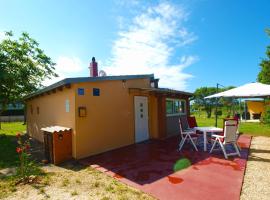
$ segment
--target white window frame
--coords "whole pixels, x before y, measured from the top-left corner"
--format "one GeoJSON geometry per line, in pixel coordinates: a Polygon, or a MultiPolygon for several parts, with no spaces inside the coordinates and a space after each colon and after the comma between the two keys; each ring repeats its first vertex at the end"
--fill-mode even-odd
{"type": "MultiPolygon", "coordinates": [[[[185,99],[170,98],[166,98],[166,107],[165,105],[166,109],[166,116],[168,117],[173,116],[177,116],[186,115],[187,111],[187,108],[186,103],[187,103],[185,99]],[[167,114],[167,101],[171,101],[175,102],[176,101],[181,101],[179,102],[183,101],[184,103],[184,112],[180,113],[177,113],[167,114]]],[[[173,105],[175,105],[174,102],[173,105]]]]}

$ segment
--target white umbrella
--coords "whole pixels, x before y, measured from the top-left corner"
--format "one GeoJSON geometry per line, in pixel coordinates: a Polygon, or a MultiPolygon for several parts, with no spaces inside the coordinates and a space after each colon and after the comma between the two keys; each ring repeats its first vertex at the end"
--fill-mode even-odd
{"type": "Polygon", "coordinates": [[[242,98],[257,97],[265,97],[270,96],[270,85],[259,83],[255,82],[257,83],[252,83],[246,84],[242,86],[232,89],[222,92],[212,95],[206,97],[204,98],[209,98],[228,97],[242,98]]]}

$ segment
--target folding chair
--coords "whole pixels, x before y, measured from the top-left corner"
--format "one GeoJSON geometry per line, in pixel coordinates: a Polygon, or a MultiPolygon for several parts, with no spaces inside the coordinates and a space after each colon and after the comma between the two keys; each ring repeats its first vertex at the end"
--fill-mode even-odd
{"type": "MultiPolygon", "coordinates": [[[[235,116],[232,118],[225,118],[223,121],[224,126],[225,124],[225,122],[230,120],[235,121],[236,121],[237,127],[236,135],[237,141],[240,136],[239,131],[239,121],[240,121],[238,117],[239,116],[235,116]]],[[[238,144],[237,146],[241,152],[241,148],[238,144]]],[[[224,127],[223,128],[224,130],[224,127]]]]}
{"type": "Polygon", "coordinates": [[[179,144],[179,150],[180,152],[185,142],[188,141],[192,144],[196,151],[198,151],[198,150],[195,144],[196,143],[197,143],[198,135],[197,135],[195,130],[189,128],[188,125],[186,116],[184,117],[181,116],[179,120],[180,133],[181,139],[180,143],[179,144]],[[185,127],[186,129],[182,128],[185,127]],[[195,140],[195,143],[194,142],[195,140]]]}
{"type": "Polygon", "coordinates": [[[197,123],[195,116],[188,116],[187,119],[189,127],[189,128],[193,128],[198,126],[197,123]]]}
{"type": "Polygon", "coordinates": [[[239,148],[237,144],[237,121],[235,120],[229,120],[224,122],[224,134],[222,135],[215,135],[217,134],[212,135],[212,140],[214,140],[214,143],[210,151],[211,154],[213,150],[217,143],[219,144],[223,152],[225,158],[228,159],[228,156],[232,156],[237,155],[240,157],[240,153],[238,148],[239,148]],[[226,150],[226,145],[229,145],[227,144],[232,144],[235,150],[235,152],[233,153],[227,153],[226,150]]]}

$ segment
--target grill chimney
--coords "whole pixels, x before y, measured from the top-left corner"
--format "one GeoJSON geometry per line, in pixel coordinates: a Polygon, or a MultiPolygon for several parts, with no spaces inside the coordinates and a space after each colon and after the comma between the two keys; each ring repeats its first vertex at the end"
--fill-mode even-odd
{"type": "Polygon", "coordinates": [[[92,57],[92,62],[91,62],[89,67],[90,71],[90,77],[97,77],[98,75],[98,64],[95,60],[95,57],[92,57]]]}

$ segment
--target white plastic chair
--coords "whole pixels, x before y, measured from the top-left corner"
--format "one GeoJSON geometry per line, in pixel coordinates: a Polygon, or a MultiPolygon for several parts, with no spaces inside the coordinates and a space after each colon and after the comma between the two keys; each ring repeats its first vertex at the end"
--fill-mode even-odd
{"type": "Polygon", "coordinates": [[[237,121],[233,120],[227,120],[229,121],[225,121],[224,128],[224,134],[222,135],[212,135],[212,139],[214,139],[214,143],[210,151],[211,154],[216,144],[218,143],[220,146],[226,159],[228,159],[228,156],[232,156],[237,155],[240,157],[240,153],[238,148],[239,148],[237,144],[237,130],[238,128],[237,121]],[[231,144],[234,146],[235,150],[235,152],[233,153],[227,153],[226,150],[226,145],[229,145],[227,144],[231,144]]]}
{"type": "Polygon", "coordinates": [[[180,118],[179,120],[179,124],[180,130],[181,140],[179,144],[179,150],[180,152],[183,146],[186,141],[190,141],[193,146],[194,147],[197,152],[198,150],[196,146],[195,143],[197,143],[198,134],[197,136],[196,131],[197,130],[189,129],[184,130],[183,127],[182,123],[186,123],[182,121],[185,119],[181,118],[183,119],[180,118]],[[195,142],[194,144],[194,140],[196,140],[195,142]]]}

